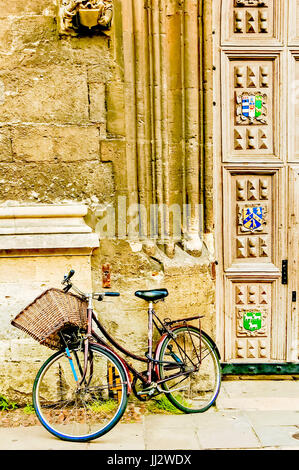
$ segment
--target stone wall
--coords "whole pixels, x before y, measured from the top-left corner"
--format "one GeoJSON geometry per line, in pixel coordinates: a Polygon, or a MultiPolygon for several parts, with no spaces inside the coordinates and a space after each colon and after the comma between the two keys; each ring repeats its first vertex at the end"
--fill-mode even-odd
{"type": "Polygon", "coordinates": [[[0,202],[5,204],[8,200],[37,203],[51,203],[58,201],[110,202],[114,192],[112,164],[100,161],[100,141],[106,138],[105,84],[111,77],[113,65],[112,53],[109,46],[109,39],[103,35],[89,38],[59,38],[56,22],[56,3],[51,0],[39,1],[8,2],[3,0],[0,4],[0,149],[1,177],[0,202]]]}
{"type": "MultiPolygon", "coordinates": [[[[112,303],[98,304],[97,309],[106,326],[118,339],[144,353],[146,346],[146,303],[133,297],[135,290],[156,287],[168,287],[170,295],[158,308],[162,318],[206,314],[203,327],[215,337],[214,281],[211,276],[211,263],[213,259],[212,161],[211,116],[205,107],[212,105],[212,90],[208,83],[212,54],[210,40],[204,43],[202,38],[204,22],[207,39],[211,37],[210,11],[206,2],[204,12],[201,0],[150,0],[114,0],[114,13],[111,30],[77,35],[60,35],[57,23],[58,0],[26,0],[15,2],[0,1],[0,206],[84,203],[90,210],[86,222],[96,233],[99,218],[105,216],[107,209],[115,207],[116,220],[125,219],[124,233],[117,224],[115,236],[100,240],[100,247],[94,250],[89,262],[94,289],[101,290],[101,267],[104,262],[109,262],[112,270],[112,288],[121,292],[121,297],[112,303]],[[149,238],[150,221],[140,213],[138,234],[130,232],[130,222],[137,214],[123,214],[116,208],[119,196],[126,198],[127,208],[139,203],[147,210],[153,205],[191,205],[188,220],[182,219],[182,239],[177,240],[172,232],[169,212],[155,218],[155,238],[149,238]],[[201,204],[200,214],[195,209],[201,204]]],[[[27,394],[35,372],[42,358],[50,352],[19,333],[7,327],[1,338],[1,365],[2,392],[18,398],[27,394]],[[14,339],[8,348],[5,342],[11,334],[14,339]]],[[[36,253],[32,250],[30,263],[18,253],[3,253],[2,262],[7,261],[7,277],[0,280],[0,292],[4,294],[6,282],[12,282],[14,269],[26,272],[26,278],[32,282],[32,299],[37,291],[39,270],[34,269],[36,253]]],[[[58,258],[54,251],[47,259],[55,268],[47,279],[47,285],[59,278],[72,266],[79,272],[77,280],[79,287],[88,261],[71,253],[58,258]]],[[[12,316],[20,305],[23,287],[20,283],[15,304],[10,299],[7,315],[12,316]]],[[[27,298],[30,288],[27,282],[27,298]]]]}

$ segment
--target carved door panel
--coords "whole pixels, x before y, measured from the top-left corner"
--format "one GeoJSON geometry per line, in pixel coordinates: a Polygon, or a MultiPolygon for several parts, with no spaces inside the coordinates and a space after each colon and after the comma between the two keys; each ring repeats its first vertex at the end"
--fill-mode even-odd
{"type": "Polygon", "coordinates": [[[281,57],[280,53],[266,52],[243,53],[239,50],[222,52],[222,76],[223,118],[222,122],[223,146],[223,161],[234,161],[240,163],[255,161],[259,163],[281,159],[280,147],[281,137],[279,130],[281,126],[281,99],[279,86],[281,74],[281,57]]]}
{"type": "Polygon", "coordinates": [[[215,117],[222,131],[218,146],[218,177],[222,187],[219,202],[217,226],[221,226],[218,256],[220,269],[218,279],[222,294],[218,296],[219,302],[218,338],[224,362],[242,363],[285,362],[299,360],[298,279],[298,253],[299,183],[298,175],[299,147],[298,133],[299,125],[299,0],[222,0],[221,13],[218,18],[221,23],[218,90],[220,118],[215,117]],[[288,283],[282,275],[282,265],[288,260],[288,283]]]}
{"type": "Polygon", "coordinates": [[[281,36],[280,5],[277,5],[276,0],[234,0],[231,2],[223,2],[222,9],[222,16],[227,19],[222,26],[222,44],[234,44],[235,42],[247,46],[251,42],[257,42],[266,44],[264,45],[280,42],[281,36]]]}

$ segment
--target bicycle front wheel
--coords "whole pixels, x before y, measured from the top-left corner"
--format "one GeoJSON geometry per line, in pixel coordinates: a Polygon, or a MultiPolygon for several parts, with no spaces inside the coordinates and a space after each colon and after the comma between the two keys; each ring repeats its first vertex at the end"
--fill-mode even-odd
{"type": "Polygon", "coordinates": [[[33,404],[37,415],[41,423],[50,433],[63,440],[82,442],[98,438],[113,428],[121,418],[126,408],[128,398],[126,374],[122,365],[115,356],[105,349],[95,346],[90,346],[89,351],[87,372],[82,384],[84,364],[84,352],[78,348],[71,349],[68,356],[65,351],[57,352],[46,361],[37,374],[33,388],[33,404]]]}
{"type": "Polygon", "coordinates": [[[221,369],[218,356],[214,346],[211,341],[204,333],[193,327],[180,327],[172,331],[172,335],[167,336],[162,344],[159,357],[160,362],[159,367],[160,379],[169,379],[161,384],[166,396],[171,403],[183,412],[188,413],[196,413],[203,412],[210,408],[217,398],[220,389],[221,379],[221,369]]]}

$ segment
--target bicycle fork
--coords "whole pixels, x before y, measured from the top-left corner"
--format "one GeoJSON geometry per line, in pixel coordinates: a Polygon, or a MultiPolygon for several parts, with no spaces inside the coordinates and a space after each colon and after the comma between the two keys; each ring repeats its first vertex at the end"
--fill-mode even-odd
{"type": "Polygon", "coordinates": [[[74,376],[74,378],[76,382],[77,384],[78,382],[78,378],[74,365],[70,352],[69,348],[67,346],[65,350],[65,351],[71,367],[72,372],[74,376]]]}

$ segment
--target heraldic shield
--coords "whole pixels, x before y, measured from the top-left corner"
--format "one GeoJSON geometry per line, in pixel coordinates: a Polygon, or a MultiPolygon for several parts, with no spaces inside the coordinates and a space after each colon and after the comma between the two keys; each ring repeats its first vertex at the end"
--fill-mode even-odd
{"type": "Polygon", "coordinates": [[[248,207],[243,209],[243,226],[247,229],[251,231],[253,231],[261,227],[261,226],[263,222],[263,208],[261,207],[254,207],[248,208],[248,207]]]}
{"type": "Polygon", "coordinates": [[[261,329],[262,325],[262,316],[261,312],[247,312],[243,317],[243,326],[245,330],[252,331],[256,331],[261,329]]]}

